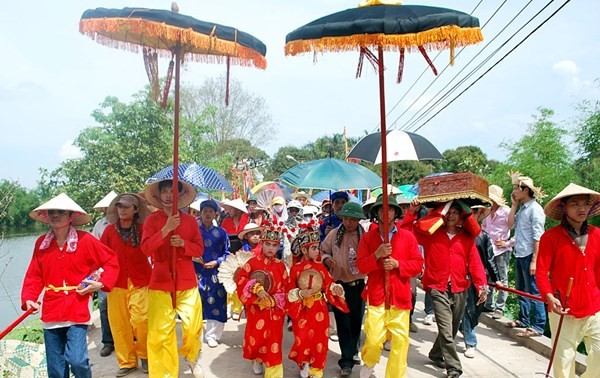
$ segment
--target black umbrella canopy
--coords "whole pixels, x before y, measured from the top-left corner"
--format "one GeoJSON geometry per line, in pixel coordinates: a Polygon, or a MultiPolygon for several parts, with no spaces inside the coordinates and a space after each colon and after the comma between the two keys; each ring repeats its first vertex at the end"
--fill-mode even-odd
{"type": "Polygon", "coordinates": [[[143,47],[148,47],[171,54],[180,35],[181,37],[182,51],[196,60],[206,60],[208,56],[215,60],[221,57],[230,57],[233,64],[244,65],[252,65],[258,68],[266,68],[266,46],[261,41],[249,34],[231,27],[209,22],[201,21],[189,16],[166,10],[135,8],[112,9],[102,8],[86,10],[80,19],[80,32],[89,36],[98,42],[107,45],[128,50],[138,51],[143,47]]]}
{"type": "MultiPolygon", "coordinates": [[[[444,160],[443,156],[432,143],[423,136],[413,133],[396,130],[387,130],[386,135],[388,148],[387,149],[387,161],[410,161],[433,160],[444,160]]],[[[376,132],[363,137],[352,149],[347,157],[371,162],[379,165],[382,161],[381,138],[381,132],[376,132]]]]}
{"type": "Polygon", "coordinates": [[[478,19],[460,11],[436,7],[412,5],[379,5],[347,9],[321,18],[307,24],[289,33],[286,37],[286,54],[293,55],[306,52],[358,50],[363,46],[383,46],[385,50],[411,49],[420,46],[427,48],[440,49],[472,44],[483,40],[478,19]]]}

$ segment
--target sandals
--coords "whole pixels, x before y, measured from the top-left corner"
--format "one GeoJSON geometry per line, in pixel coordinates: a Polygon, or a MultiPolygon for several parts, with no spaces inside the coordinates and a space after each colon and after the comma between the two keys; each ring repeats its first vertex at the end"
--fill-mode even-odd
{"type": "Polygon", "coordinates": [[[521,337],[534,337],[541,336],[542,334],[542,333],[532,328],[526,328],[526,329],[516,334],[516,336],[521,337]]]}
{"type": "Polygon", "coordinates": [[[522,328],[523,326],[523,324],[518,320],[513,320],[515,321],[510,321],[504,324],[508,328],[522,328]]]}

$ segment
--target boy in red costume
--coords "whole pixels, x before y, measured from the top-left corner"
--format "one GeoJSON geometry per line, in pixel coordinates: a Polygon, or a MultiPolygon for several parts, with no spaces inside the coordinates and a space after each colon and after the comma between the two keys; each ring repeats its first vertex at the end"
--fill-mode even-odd
{"type": "Polygon", "coordinates": [[[344,290],[340,284],[336,284],[325,266],[321,263],[319,247],[320,239],[320,233],[316,222],[312,223],[299,225],[300,231],[292,243],[292,253],[302,256],[301,260],[291,267],[288,291],[288,312],[293,321],[294,343],[289,354],[289,358],[297,363],[301,369],[300,376],[304,378],[323,378],[323,368],[325,367],[328,350],[329,330],[329,313],[325,299],[345,313],[349,311],[344,299],[344,290]]]}
{"type": "Polygon", "coordinates": [[[287,230],[271,225],[265,227],[262,236],[262,254],[249,260],[238,273],[237,291],[241,301],[245,307],[247,319],[243,345],[243,357],[252,361],[254,374],[259,375],[263,373],[265,378],[283,378],[282,351],[283,325],[285,314],[285,290],[288,280],[288,276],[285,265],[275,257],[279,248],[282,234],[287,230]]]}

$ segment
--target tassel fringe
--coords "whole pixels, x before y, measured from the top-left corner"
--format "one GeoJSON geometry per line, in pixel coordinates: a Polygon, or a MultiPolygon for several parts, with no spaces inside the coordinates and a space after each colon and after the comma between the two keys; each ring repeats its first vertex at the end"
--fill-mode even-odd
{"type": "Polygon", "coordinates": [[[448,202],[449,201],[459,199],[468,199],[481,201],[484,204],[491,204],[491,200],[487,197],[477,192],[473,191],[463,191],[461,192],[457,192],[437,195],[425,196],[419,196],[417,197],[420,203],[424,204],[435,203],[435,204],[448,202]]]}
{"type": "Polygon", "coordinates": [[[155,49],[161,57],[170,58],[176,41],[180,34],[185,56],[194,61],[205,63],[224,63],[229,56],[231,64],[242,66],[253,66],[264,70],[267,66],[266,58],[256,51],[235,42],[222,40],[215,37],[198,33],[191,29],[184,29],[166,24],[142,19],[124,18],[105,18],[103,19],[85,19],[80,21],[79,28],[80,33],[85,34],[97,42],[107,46],[137,53],[145,46],[155,49]]]}
{"type": "Polygon", "coordinates": [[[293,56],[312,51],[316,53],[329,52],[358,51],[363,47],[383,46],[385,51],[399,51],[403,48],[409,51],[416,51],[420,45],[429,50],[440,50],[474,44],[483,41],[483,36],[479,27],[469,28],[463,28],[453,25],[440,27],[417,33],[397,35],[375,34],[365,34],[337,37],[326,37],[309,40],[299,40],[288,42],[285,46],[285,55],[293,56]]]}

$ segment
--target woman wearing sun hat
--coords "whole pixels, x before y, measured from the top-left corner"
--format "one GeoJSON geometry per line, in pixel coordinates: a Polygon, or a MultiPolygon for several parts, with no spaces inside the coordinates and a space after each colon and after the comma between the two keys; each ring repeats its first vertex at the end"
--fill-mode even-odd
{"type": "Polygon", "coordinates": [[[152,213],[146,220],[141,244],[142,250],[147,256],[152,257],[154,265],[149,285],[148,338],[148,358],[150,375],[158,377],[177,377],[179,373],[179,365],[178,350],[183,355],[196,378],[205,377],[199,360],[201,346],[200,337],[202,330],[202,305],[198,289],[198,283],[192,258],[201,259],[204,249],[203,242],[197,220],[191,215],[182,212],[181,209],[186,208],[195,200],[196,192],[193,186],[179,179],[178,192],[178,211],[173,215],[173,180],[167,179],[154,182],[146,186],[145,195],[148,202],[161,210],[152,213]],[[178,349],[176,331],[176,313],[182,321],[183,345],[178,349]],[[176,261],[173,265],[173,252],[176,252],[176,261]],[[172,296],[175,296],[176,302],[174,307],[172,296]]]}
{"type": "Polygon", "coordinates": [[[600,214],[600,193],[575,184],[571,183],[547,204],[544,209],[545,215],[562,223],[546,231],[541,237],[536,267],[536,280],[541,294],[548,304],[548,315],[553,339],[556,334],[560,317],[564,317],[553,363],[554,377],[575,377],[575,359],[578,346],[583,339],[588,354],[586,372],[581,377],[596,376],[600,370],[600,229],[588,224],[588,219],[600,214]],[[573,278],[572,289],[565,304],[569,282],[573,278]]]}
{"type": "Polygon", "coordinates": [[[107,216],[109,223],[100,239],[103,243],[116,252],[119,260],[120,272],[114,287],[107,297],[108,305],[108,315],[111,326],[119,369],[116,373],[117,377],[125,376],[137,368],[140,358],[143,372],[148,373],[147,339],[148,327],[148,285],[151,277],[152,269],[147,257],[141,250],[142,230],[144,222],[150,212],[146,205],[146,201],[136,194],[126,193],[117,196],[113,199],[108,207],[107,216]]]}
{"type": "Polygon", "coordinates": [[[36,301],[43,291],[43,304],[41,318],[44,331],[48,376],[53,377],[64,377],[70,372],[77,377],[92,377],[86,340],[87,328],[92,322],[89,307],[92,292],[100,290],[110,291],[115,283],[119,270],[116,254],[88,232],[74,229],[90,222],[92,217],[69,197],[62,193],[28,213],[32,219],[49,225],[51,229],[37,239],[30,264],[24,278],[21,296],[23,310],[34,308],[36,313],[41,305],[36,301]],[[100,277],[93,280],[85,279],[100,268],[104,269],[100,277]],[[83,281],[87,287],[79,286],[83,281]]]}

